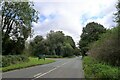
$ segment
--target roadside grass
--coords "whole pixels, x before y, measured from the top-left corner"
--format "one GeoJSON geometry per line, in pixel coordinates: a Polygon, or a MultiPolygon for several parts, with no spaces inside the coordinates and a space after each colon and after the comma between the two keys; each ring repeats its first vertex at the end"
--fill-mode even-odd
{"type": "Polygon", "coordinates": [[[106,78],[110,80],[118,80],[118,78],[120,75],[120,68],[106,64],[101,62],[101,63],[96,60],[95,60],[92,58],[88,56],[86,57],[84,57],[83,60],[83,66],[85,77],[86,79],[93,78],[93,79],[100,78],[101,79],[102,78],[106,78]]]}
{"type": "Polygon", "coordinates": [[[24,62],[17,64],[11,65],[7,67],[0,68],[0,70],[2,70],[4,72],[12,70],[25,68],[38,65],[46,64],[50,63],[55,62],[55,60],[49,59],[44,59],[46,60],[42,59],[38,60],[38,58],[29,57],[30,61],[28,62],[24,62]]]}

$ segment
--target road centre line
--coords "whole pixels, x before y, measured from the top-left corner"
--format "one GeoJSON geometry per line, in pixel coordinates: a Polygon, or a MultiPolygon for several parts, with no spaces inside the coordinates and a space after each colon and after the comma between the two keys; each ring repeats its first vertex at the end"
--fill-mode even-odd
{"type": "Polygon", "coordinates": [[[50,70],[49,71],[44,73],[39,76],[38,76],[34,78],[39,78],[55,70],[56,69],[58,68],[54,68],[50,70]]]}
{"type": "Polygon", "coordinates": [[[39,73],[33,76],[36,77],[40,75],[41,74],[43,73],[39,73]]]}
{"type": "Polygon", "coordinates": [[[58,69],[60,66],[57,66],[58,69]]]}
{"type": "Polygon", "coordinates": [[[34,76],[35,80],[37,78],[39,78],[51,72],[64,65],[70,62],[69,60],[68,62],[61,64],[63,65],[57,66],[57,67],[50,70],[42,74],[39,73],[35,75],[34,76]]]}

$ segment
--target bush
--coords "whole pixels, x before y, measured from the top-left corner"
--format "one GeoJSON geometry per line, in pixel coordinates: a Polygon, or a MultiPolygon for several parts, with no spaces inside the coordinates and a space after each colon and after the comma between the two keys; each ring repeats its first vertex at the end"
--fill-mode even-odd
{"type": "Polygon", "coordinates": [[[83,62],[83,66],[86,79],[87,78],[106,78],[114,80],[114,79],[117,80],[118,78],[119,75],[120,77],[119,71],[120,73],[120,69],[117,68],[119,67],[113,67],[104,63],[101,62],[101,63],[97,61],[92,58],[87,56],[88,57],[84,57],[83,62]]]}
{"type": "Polygon", "coordinates": [[[2,67],[5,67],[10,66],[10,65],[19,63],[24,62],[28,62],[29,60],[30,59],[26,56],[22,55],[8,55],[6,56],[2,56],[2,67]]]}
{"type": "Polygon", "coordinates": [[[65,46],[63,48],[63,57],[71,57],[75,54],[72,53],[74,53],[74,49],[72,47],[69,43],[65,43],[65,46]]]}
{"type": "Polygon", "coordinates": [[[99,40],[92,44],[91,49],[89,51],[90,55],[96,59],[106,62],[108,64],[110,64],[114,66],[120,66],[120,47],[119,43],[120,45],[119,41],[120,43],[120,38],[119,37],[120,33],[119,30],[120,32],[120,27],[116,27],[112,29],[107,31],[107,33],[103,34],[99,40]]]}
{"type": "Polygon", "coordinates": [[[62,56],[54,55],[47,55],[44,57],[49,58],[62,58],[62,56]]]}

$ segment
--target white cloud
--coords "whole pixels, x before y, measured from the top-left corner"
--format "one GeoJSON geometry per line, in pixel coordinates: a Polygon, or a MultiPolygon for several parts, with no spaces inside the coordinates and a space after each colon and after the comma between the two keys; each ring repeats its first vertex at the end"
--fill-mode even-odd
{"type": "Polygon", "coordinates": [[[99,23],[103,25],[107,28],[109,28],[115,25],[115,23],[113,21],[113,14],[116,10],[115,5],[117,1],[118,0],[88,0],[90,1],[86,0],[35,0],[35,9],[39,11],[40,15],[43,15],[47,17],[47,18],[44,22],[33,23],[34,27],[33,26],[35,34],[36,35],[44,35],[44,36],[51,30],[60,30],[64,31],[65,34],[72,36],[76,43],[77,42],[78,42],[80,38],[80,34],[82,33],[82,28],[89,22],[94,21],[99,23]],[[55,17],[53,18],[48,18],[49,15],[55,15],[55,17]]]}

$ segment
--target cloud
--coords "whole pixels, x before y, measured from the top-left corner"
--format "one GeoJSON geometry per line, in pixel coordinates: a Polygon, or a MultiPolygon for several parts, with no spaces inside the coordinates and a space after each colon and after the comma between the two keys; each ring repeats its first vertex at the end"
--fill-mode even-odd
{"type": "Polygon", "coordinates": [[[99,23],[103,25],[107,28],[109,28],[115,25],[115,23],[113,21],[113,14],[116,10],[115,5],[117,1],[118,0],[96,0],[77,0],[34,0],[35,5],[34,7],[40,14],[39,16],[40,18],[38,22],[39,23],[33,23],[33,27],[35,35],[34,36],[39,34],[45,36],[50,30],[54,30],[56,31],[60,30],[64,32],[67,36],[68,35],[72,36],[76,43],[80,40],[80,36],[82,32],[82,28],[89,22],[94,21],[99,23]]]}

